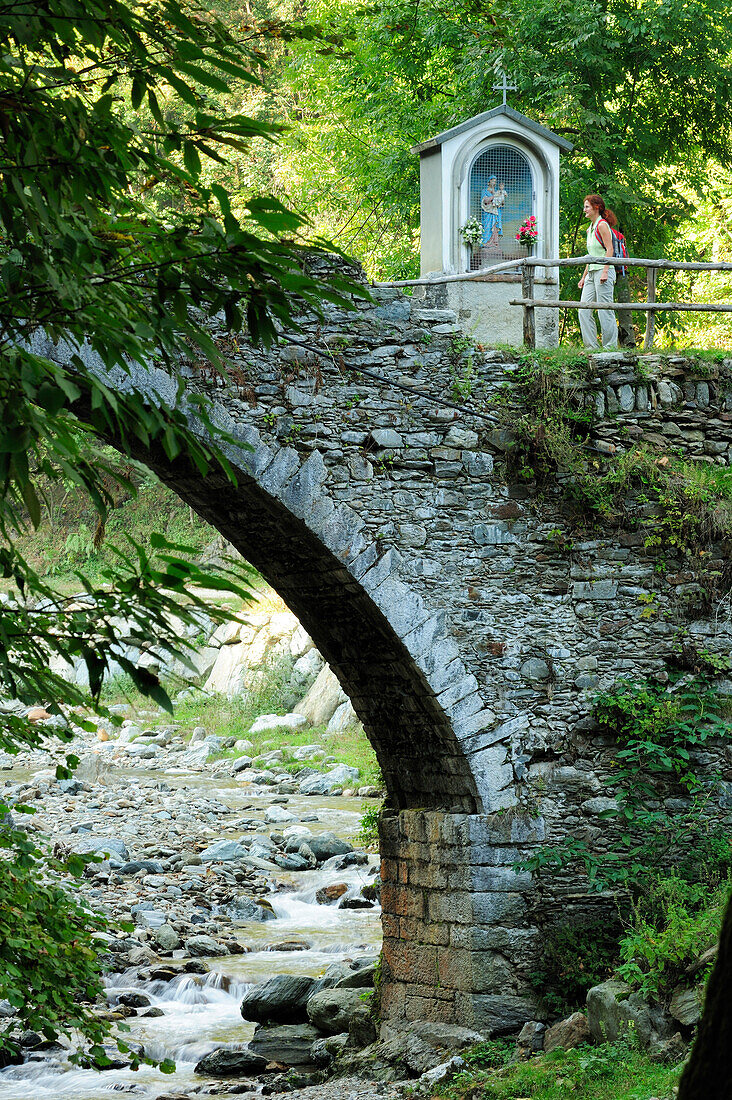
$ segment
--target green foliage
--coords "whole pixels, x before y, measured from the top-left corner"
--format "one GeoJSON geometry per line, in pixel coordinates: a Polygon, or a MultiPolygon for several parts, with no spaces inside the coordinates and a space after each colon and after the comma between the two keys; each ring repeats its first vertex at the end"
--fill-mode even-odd
{"type": "Polygon", "coordinates": [[[457,402],[466,400],[471,397],[473,391],[475,371],[474,357],[476,349],[474,342],[469,336],[452,336],[449,341],[448,360],[451,382],[451,395],[453,400],[457,402]]]}
{"type": "MultiPolygon", "coordinates": [[[[60,604],[19,550],[18,538],[40,523],[43,497],[55,486],[88,495],[102,523],[115,502],[113,488],[135,492],[128,472],[111,462],[99,438],[110,438],[125,455],[157,448],[164,461],[183,460],[202,475],[215,467],[232,476],[224,456],[192,431],[181,413],[158,402],[149,406],[134,388],[112,392],[88,367],[82,344],[106,366],[127,373],[153,359],[171,367],[193,350],[221,366],[222,360],[205,327],[206,316],[223,310],[230,327],[248,326],[254,339],[274,336],[274,318],[288,319],[298,300],[318,309],[319,294],[345,302],[341,288],[318,282],[304,272],[304,248],[291,239],[303,220],[270,201],[253,198],[241,220],[234,217],[224,190],[201,183],[201,156],[219,160],[221,148],[237,147],[254,135],[271,134],[271,127],[240,115],[229,117],[204,93],[227,89],[222,73],[251,83],[260,60],[220,19],[165,0],[153,5],[56,0],[41,4],[34,1],[21,10],[11,7],[0,13],[0,25],[7,48],[0,62],[0,92],[8,110],[0,175],[0,264],[5,295],[0,297],[0,337],[5,355],[0,400],[0,575],[26,599],[46,600],[42,613],[0,608],[0,687],[19,698],[77,705],[83,697],[48,671],[50,655],[83,658],[95,700],[116,642],[112,610],[132,621],[131,641],[155,634],[168,653],[186,649],[171,628],[174,600],[161,594],[160,584],[181,596],[192,584],[211,583],[199,569],[179,562],[169,542],[158,543],[156,561],[138,545],[117,549],[103,573],[104,591],[79,578],[86,600],[79,606],[60,604]],[[187,202],[162,216],[150,199],[161,179],[174,182],[187,202]],[[74,353],[67,367],[53,361],[46,337],[66,341],[74,353]],[[175,117],[161,108],[157,95],[165,85],[168,107],[179,105],[175,117]],[[143,99],[154,123],[149,129],[139,115],[143,99]]],[[[189,394],[188,407],[210,439],[222,438],[208,418],[204,402],[189,394]]],[[[139,688],[166,700],[157,678],[142,670],[130,671],[139,688]]],[[[20,721],[6,720],[10,742],[19,735],[20,721]]],[[[68,551],[85,554],[78,532],[68,551]]],[[[238,583],[230,571],[215,587],[238,583]]],[[[195,601],[187,600],[185,615],[195,614],[195,601]]]]}
{"type": "MultiPolygon", "coordinates": [[[[266,342],[302,303],[318,313],[322,297],[348,305],[355,290],[337,278],[315,279],[307,271],[305,240],[296,240],[305,221],[272,198],[250,194],[235,214],[225,189],[205,178],[204,163],[222,164],[225,151],[245,151],[252,138],[272,139],[277,128],[240,113],[229,115],[216,98],[228,92],[230,80],[258,83],[262,54],[214,12],[175,0],[30,0],[0,10],[2,133],[0,176],[0,485],[0,577],[17,597],[0,606],[0,692],[28,704],[46,700],[55,714],[81,705],[103,712],[99,701],[105,674],[116,659],[139,691],[168,709],[171,703],[157,676],[119,654],[126,643],[144,651],[152,637],[163,655],[191,664],[185,627],[207,618],[230,619],[228,610],[213,612],[195,592],[206,588],[248,597],[248,571],[235,567],[206,572],[193,563],[198,549],[153,536],[150,549],[132,539],[113,546],[96,584],[78,572],[75,598],[60,597],[24,556],[18,541],[40,524],[44,509],[53,523],[71,495],[87,495],[102,527],[118,491],[134,493],[135,485],[126,466],[109,460],[108,441],[129,458],[151,454],[200,476],[215,471],[233,477],[203,399],[179,392],[175,409],[159,399],[148,405],[130,376],[154,362],[174,373],[182,357],[201,357],[224,371],[224,358],[207,330],[206,320],[222,311],[228,326],[266,342]],[[50,670],[54,658],[83,661],[91,686],[86,693],[50,670]]],[[[38,1030],[75,1027],[93,1062],[107,1027],[73,1005],[75,996],[93,985],[95,919],[61,896],[60,869],[25,849],[23,835],[8,833],[17,855],[2,866],[7,928],[15,952],[13,1001],[38,1030]],[[46,949],[38,948],[40,909],[60,913],[46,949]],[[37,882],[24,873],[35,860],[37,882]]],[[[0,747],[10,752],[39,744],[43,732],[15,714],[0,715],[0,747]]],[[[88,557],[91,522],[65,546],[67,557],[88,557]]]]}
{"type": "Polygon", "coordinates": [[[606,920],[592,922],[582,926],[565,925],[543,929],[540,963],[530,976],[530,980],[552,1017],[564,1017],[584,1006],[587,990],[610,977],[618,957],[618,927],[606,920]]]}
{"type": "MultiPolygon", "coordinates": [[[[732,870],[732,853],[728,825],[710,805],[716,780],[707,767],[703,777],[698,773],[700,751],[729,739],[729,701],[715,690],[713,674],[728,671],[727,658],[694,652],[687,645],[679,652],[679,664],[694,664],[695,672],[672,672],[665,683],[621,681],[596,697],[592,712],[602,730],[616,739],[611,780],[617,806],[604,812],[606,829],[613,831],[610,850],[598,855],[583,841],[573,838],[557,848],[546,847],[521,866],[546,873],[577,862],[584,867],[590,888],[618,891],[619,910],[627,929],[619,942],[621,976],[644,992],[664,998],[705,949],[713,944],[721,926],[732,870]]],[[[574,959],[570,944],[560,944],[555,958],[563,965],[574,959]]],[[[543,972],[537,976],[548,981],[551,975],[543,972]]]]}
{"type": "Polygon", "coordinates": [[[513,1054],[513,1044],[510,1040],[498,1038],[484,1041],[468,1049],[463,1055],[466,1065],[480,1069],[494,1069],[509,1064],[513,1054]]]}
{"type": "Polygon", "coordinates": [[[454,1100],[523,1100],[566,1100],[570,1096],[579,1100],[648,1100],[650,1096],[667,1097],[678,1080],[680,1067],[657,1066],[629,1040],[603,1044],[592,1048],[585,1046],[569,1051],[558,1050],[528,1061],[511,1061],[510,1051],[501,1040],[492,1040],[475,1048],[479,1059],[484,1058],[489,1064],[484,1068],[471,1064],[455,1076],[449,1085],[436,1090],[436,1094],[454,1100]]]}
{"type": "Polygon", "coordinates": [[[69,562],[74,564],[87,562],[94,550],[94,542],[93,535],[86,524],[82,523],[77,530],[68,535],[64,547],[69,562]]]}
{"type": "MultiPolygon", "coordinates": [[[[193,690],[184,694],[175,702],[175,718],[185,726],[204,725],[210,734],[221,737],[249,738],[259,745],[261,741],[280,735],[274,731],[262,731],[250,737],[249,728],[254,720],[262,714],[287,713],[293,700],[288,695],[288,684],[291,673],[291,665],[286,658],[266,660],[261,667],[248,671],[244,692],[230,697],[208,692],[193,690]]],[[[300,731],[287,730],[287,737],[293,744],[300,731]]]]}
{"type": "MultiPolygon", "coordinates": [[[[703,609],[725,595],[728,579],[725,563],[705,550],[709,544],[732,533],[732,476],[726,467],[682,461],[654,451],[644,445],[632,446],[619,454],[601,455],[589,435],[596,416],[593,391],[586,386],[591,378],[586,355],[569,349],[558,349],[550,354],[530,352],[519,355],[519,365],[492,403],[513,439],[506,456],[510,475],[532,485],[537,493],[560,491],[571,517],[581,525],[622,527],[644,531],[646,548],[658,552],[658,569],[665,569],[665,553],[680,555],[694,575],[694,583],[683,595],[691,612],[703,609]]],[[[654,608],[647,608],[646,618],[655,613],[654,608]]]]}
{"type": "MultiPolygon", "coordinates": [[[[488,7],[462,2],[447,9],[435,0],[424,0],[417,7],[402,0],[385,0],[377,6],[318,0],[307,8],[307,19],[319,34],[291,42],[270,75],[268,106],[292,128],[276,149],[263,149],[250,174],[260,169],[300,208],[309,208],[317,224],[365,262],[371,273],[394,279],[417,273],[414,231],[418,223],[418,164],[409,147],[497,104],[496,65],[504,68],[518,85],[510,104],[572,141],[575,151],[563,157],[560,204],[562,253],[578,252],[582,197],[599,190],[619,214],[635,255],[711,256],[727,238],[729,192],[729,169],[708,166],[710,156],[729,164],[729,128],[724,109],[730,93],[730,33],[723,0],[668,0],[662,5],[631,6],[626,0],[586,0],[570,6],[561,0],[503,0],[488,7]],[[683,236],[678,229],[699,209],[704,226],[687,222],[683,236]]],[[[659,328],[678,332],[681,318],[660,319],[659,328]]],[[[567,290],[578,275],[563,275],[567,290]]],[[[280,11],[300,10],[281,3],[280,11]]]]}
{"type": "Polygon", "coordinates": [[[656,878],[653,896],[641,899],[634,907],[627,931],[620,941],[621,964],[617,968],[618,975],[643,993],[664,1001],[681,981],[688,981],[692,971],[696,982],[710,969],[711,960],[700,966],[696,963],[702,955],[717,942],[730,890],[730,881],[726,880],[714,889],[706,882],[690,883],[675,875],[656,878]]]}
{"type": "Polygon", "coordinates": [[[358,844],[365,848],[377,848],[379,840],[378,831],[378,821],[383,808],[381,804],[367,809],[361,817],[358,835],[358,844]]]}
{"type": "MultiPolygon", "coordinates": [[[[71,1055],[72,1062],[101,1069],[110,1062],[104,1046],[110,1028],[92,1012],[95,1001],[103,999],[102,968],[97,948],[89,935],[108,928],[105,918],[93,915],[75,898],[70,885],[96,857],[71,854],[64,859],[53,854],[43,841],[35,841],[28,832],[5,817],[0,824],[0,998],[8,1001],[18,1013],[12,1022],[22,1029],[38,1030],[49,1041],[63,1035],[75,1042],[77,1029],[86,1037],[87,1048],[71,1055]]],[[[13,1057],[19,1050],[17,1034],[7,1029],[0,1031],[0,1057],[13,1057]]],[[[120,1041],[117,1047],[128,1054],[134,1069],[147,1059],[120,1041]]],[[[167,1061],[158,1067],[166,1073],[175,1067],[167,1061]]],[[[26,807],[16,806],[13,813],[33,812],[26,807]]],[[[0,804],[0,819],[9,808],[0,804]]]]}
{"type": "Polygon", "coordinates": [[[665,683],[619,681],[611,691],[602,692],[594,699],[593,714],[601,728],[614,736],[620,746],[615,753],[616,768],[612,780],[622,788],[621,815],[627,819],[657,797],[656,779],[670,779],[688,795],[702,797],[709,786],[709,776],[702,780],[697,773],[694,753],[712,739],[727,739],[732,731],[728,717],[729,707],[726,697],[719,694],[710,680],[701,676],[675,674],[665,683]]]}
{"type": "Polygon", "coordinates": [[[518,362],[521,368],[521,377],[528,381],[537,380],[540,376],[566,378],[575,378],[579,381],[591,378],[590,353],[587,349],[568,346],[559,346],[555,348],[511,349],[511,358],[518,362]]]}
{"type": "Polygon", "coordinates": [[[370,1017],[378,1029],[381,1021],[381,1000],[384,980],[383,953],[383,948],[379,953],[374,972],[374,990],[369,996],[370,1017]]]}

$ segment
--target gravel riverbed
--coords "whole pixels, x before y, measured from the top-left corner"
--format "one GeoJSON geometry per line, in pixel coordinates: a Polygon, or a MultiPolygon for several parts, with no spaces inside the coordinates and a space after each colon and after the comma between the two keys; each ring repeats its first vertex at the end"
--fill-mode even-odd
{"type": "MultiPolygon", "coordinates": [[[[87,903],[109,916],[110,929],[100,934],[110,970],[106,980],[107,1003],[96,1008],[103,1017],[130,1025],[131,1039],[156,1058],[173,1058],[178,1068],[170,1078],[147,1066],[134,1074],[122,1064],[99,1075],[70,1066],[64,1050],[48,1050],[31,1035],[24,1036],[26,1063],[0,1071],[0,1100],[102,1099],[118,1094],[150,1099],[277,1093],[288,1085],[282,1064],[254,1080],[214,1079],[194,1072],[201,1059],[216,1048],[241,1050],[251,1041],[256,1026],[240,1016],[241,998],[252,986],[276,974],[320,976],[330,967],[376,958],[380,947],[377,856],[359,849],[355,841],[362,811],[374,801],[344,794],[335,783],[326,794],[301,794],[302,779],[278,769],[276,759],[243,767],[188,744],[173,730],[142,743],[79,733],[71,748],[82,761],[71,780],[56,780],[54,756],[39,752],[0,760],[2,793],[8,803],[25,802],[37,811],[22,822],[50,839],[58,850],[95,852],[102,860],[89,866],[80,891],[87,903]]],[[[341,1079],[287,1093],[321,1098],[392,1096],[393,1085],[341,1079]]]]}

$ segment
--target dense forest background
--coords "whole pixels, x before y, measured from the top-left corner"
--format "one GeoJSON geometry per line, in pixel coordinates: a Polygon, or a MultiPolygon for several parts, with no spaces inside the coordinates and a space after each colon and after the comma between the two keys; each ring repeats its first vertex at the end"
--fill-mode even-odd
{"type": "MultiPolygon", "coordinates": [[[[353,0],[250,0],[245,4],[215,0],[214,11],[262,48],[261,86],[231,82],[226,107],[282,125],[278,141],[258,137],[246,152],[233,150],[225,163],[207,162],[203,174],[224,185],[240,206],[252,193],[271,193],[305,216],[319,233],[362,262],[372,278],[399,279],[417,274],[419,253],[419,169],[411,146],[502,101],[494,87],[499,69],[508,72],[516,86],[509,104],[572,141],[575,150],[562,161],[561,253],[583,251],[582,198],[598,190],[617,213],[634,256],[724,260],[732,257],[732,164],[728,107],[731,89],[732,29],[725,0],[494,0],[384,0],[376,5],[353,0]]],[[[673,315],[660,318],[660,342],[704,346],[730,346],[732,322],[724,318],[709,325],[708,316],[673,315]]],[[[714,301],[732,297],[729,276],[666,275],[661,279],[661,294],[714,301]]],[[[634,272],[635,292],[643,298],[643,272],[634,272]]],[[[181,195],[170,192],[162,201],[181,203],[181,195]]],[[[567,270],[565,292],[575,276],[567,270]]]]}

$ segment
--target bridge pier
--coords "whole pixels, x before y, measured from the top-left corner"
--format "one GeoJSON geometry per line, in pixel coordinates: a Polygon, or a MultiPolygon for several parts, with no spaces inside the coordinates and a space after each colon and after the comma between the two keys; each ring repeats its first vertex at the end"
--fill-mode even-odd
{"type": "Polygon", "coordinates": [[[544,1012],[528,979],[540,948],[541,933],[533,912],[533,876],[514,869],[514,864],[543,837],[543,821],[513,810],[487,815],[416,809],[382,813],[379,826],[381,852],[382,901],[384,938],[381,992],[382,1035],[414,1019],[457,1024],[494,1035],[516,1031],[527,1020],[543,1018],[544,1012]]]}

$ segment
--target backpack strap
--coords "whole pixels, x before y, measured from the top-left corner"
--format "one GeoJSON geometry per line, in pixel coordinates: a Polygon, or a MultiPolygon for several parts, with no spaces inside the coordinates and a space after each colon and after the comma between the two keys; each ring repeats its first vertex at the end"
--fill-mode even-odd
{"type": "MultiPolygon", "coordinates": [[[[610,230],[614,256],[623,255],[627,255],[627,247],[624,252],[620,251],[616,251],[616,241],[621,242],[623,246],[626,243],[624,235],[613,229],[605,219],[600,218],[595,226],[594,235],[603,248],[606,248],[599,232],[599,222],[603,220],[610,230]]],[[[625,277],[629,269],[624,265],[616,269],[617,275],[625,277]]]]}
{"type": "MultiPolygon", "coordinates": [[[[600,218],[595,225],[594,234],[597,240],[605,249],[606,247],[603,241],[599,232],[599,227],[600,221],[604,221],[606,219],[600,218]]],[[[609,228],[609,223],[605,222],[609,228]]],[[[611,230],[611,238],[612,236],[612,228],[611,230]]]]}

